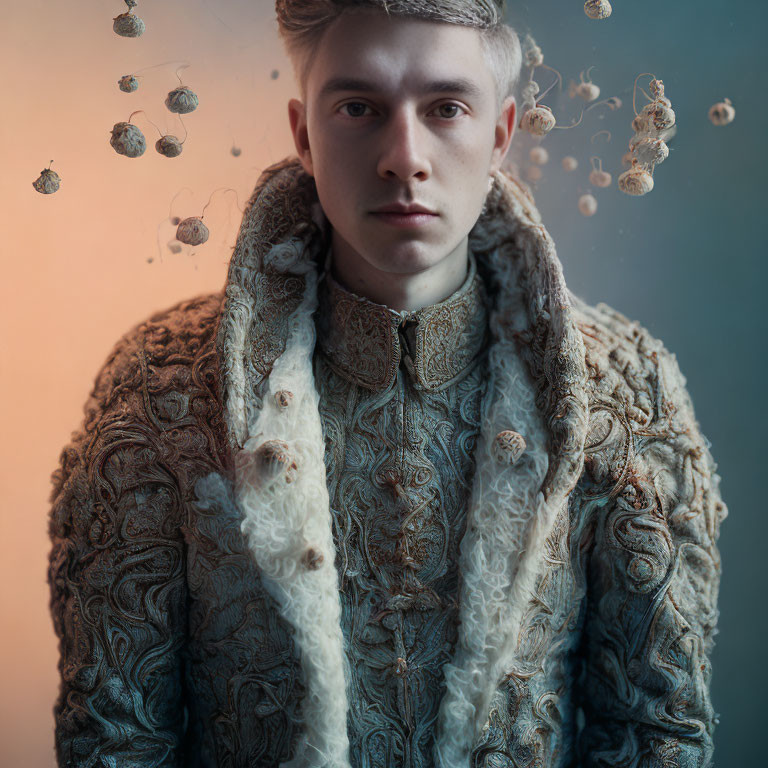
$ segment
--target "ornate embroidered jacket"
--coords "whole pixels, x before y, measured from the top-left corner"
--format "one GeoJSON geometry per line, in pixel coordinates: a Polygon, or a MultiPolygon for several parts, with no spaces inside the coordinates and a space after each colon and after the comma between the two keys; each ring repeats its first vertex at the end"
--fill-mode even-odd
{"type": "Polygon", "coordinates": [[[469,239],[470,270],[463,287],[443,302],[415,313],[397,313],[348,292],[320,269],[331,239],[314,184],[294,157],[265,170],[246,209],[224,292],[196,298],[154,315],[121,338],[97,377],[81,427],[64,450],[53,478],[49,580],[54,627],[60,642],[61,692],[54,709],[58,761],[65,766],[468,768],[711,766],[715,718],[709,693],[720,571],[718,528],[727,514],[708,442],[699,427],[675,357],[643,328],[601,302],[593,308],[568,291],[550,239],[528,194],[503,172],[469,239]]]}

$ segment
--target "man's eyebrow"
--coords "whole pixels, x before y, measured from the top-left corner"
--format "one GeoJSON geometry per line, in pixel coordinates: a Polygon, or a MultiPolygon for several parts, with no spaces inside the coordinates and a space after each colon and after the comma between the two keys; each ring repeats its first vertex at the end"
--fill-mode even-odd
{"type": "MultiPolygon", "coordinates": [[[[425,83],[420,92],[424,94],[450,92],[469,96],[480,99],[483,95],[483,90],[473,81],[464,77],[436,80],[425,83]]],[[[334,93],[347,91],[370,92],[377,92],[380,88],[375,84],[363,79],[352,77],[341,76],[329,79],[320,90],[318,98],[321,99],[334,93]]]]}

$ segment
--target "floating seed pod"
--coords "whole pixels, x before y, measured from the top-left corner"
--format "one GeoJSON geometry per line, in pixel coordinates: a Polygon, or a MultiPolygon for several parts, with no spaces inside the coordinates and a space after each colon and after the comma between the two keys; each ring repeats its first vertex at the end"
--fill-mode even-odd
{"type": "Polygon", "coordinates": [[[168,248],[172,254],[176,254],[180,253],[182,249],[181,243],[175,240],[171,240],[168,244],[168,248]]]}
{"type": "Polygon", "coordinates": [[[653,176],[634,162],[633,166],[619,176],[618,183],[619,189],[627,194],[634,196],[641,196],[651,191],[654,186],[653,176]]]}
{"type": "Polygon", "coordinates": [[[138,79],[132,75],[123,75],[118,81],[119,88],[122,92],[129,93],[135,92],[138,89],[139,85],[138,79]]]}
{"type": "Polygon", "coordinates": [[[610,2],[607,0],[586,0],[584,7],[585,14],[591,19],[596,20],[601,20],[609,17],[613,11],[610,2]]]}
{"type": "Polygon", "coordinates": [[[181,218],[177,216],[170,217],[170,221],[172,225],[176,226],[181,222],[181,218]]]}
{"type": "Polygon", "coordinates": [[[641,113],[646,119],[646,131],[658,132],[669,128],[675,124],[676,117],[672,107],[662,102],[657,100],[645,105],[641,113]]]}
{"type": "Polygon", "coordinates": [[[590,194],[583,194],[578,201],[578,208],[581,214],[586,217],[591,217],[597,212],[598,204],[596,198],[590,194]]]}
{"type": "Polygon", "coordinates": [[[177,228],[176,239],[183,243],[195,246],[205,243],[208,239],[210,234],[207,227],[199,217],[188,217],[180,222],[177,228]]]}
{"type": "Polygon", "coordinates": [[[526,447],[526,442],[523,436],[519,433],[513,430],[503,430],[497,434],[493,444],[492,451],[494,458],[499,464],[506,465],[511,465],[516,463],[525,451],[526,447]]]}
{"type": "Polygon", "coordinates": [[[723,102],[719,102],[713,105],[709,110],[709,118],[713,125],[718,126],[723,126],[731,123],[735,117],[735,110],[729,98],[725,98],[723,102]]]}
{"type": "Polygon", "coordinates": [[[136,126],[128,122],[119,122],[114,125],[111,133],[110,144],[117,153],[132,158],[138,157],[144,154],[146,147],[146,140],[141,130],[136,126]]]}
{"type": "Polygon", "coordinates": [[[271,71],[270,75],[271,79],[276,80],[279,76],[279,70],[275,69],[271,71]]]}
{"type": "Polygon", "coordinates": [[[556,120],[552,110],[548,107],[543,105],[540,105],[528,110],[523,114],[519,124],[520,129],[525,131],[535,136],[543,136],[549,133],[556,125],[556,120]]]}
{"type": "MultiPolygon", "coordinates": [[[[590,158],[590,162],[592,169],[589,178],[590,183],[595,186],[601,188],[606,188],[610,186],[612,181],[611,175],[602,169],[602,162],[599,157],[595,156],[590,158]]],[[[611,136],[609,131],[603,130],[593,135],[591,139],[592,143],[599,136],[603,134],[608,134],[608,141],[610,141],[611,136]]]]}
{"type": "Polygon", "coordinates": [[[571,82],[569,88],[569,94],[570,98],[578,96],[587,102],[593,102],[600,96],[600,88],[589,79],[589,73],[592,67],[585,73],[581,72],[579,76],[579,83],[571,82]]]}
{"type": "Polygon", "coordinates": [[[524,66],[534,69],[543,65],[544,61],[544,58],[542,50],[536,43],[533,37],[529,34],[527,34],[523,43],[523,50],[524,66]]]}
{"type": "Polygon", "coordinates": [[[239,157],[241,154],[242,150],[238,147],[233,144],[233,145],[230,150],[230,154],[235,157],[239,157]]]}
{"type": "Polygon", "coordinates": [[[669,156],[669,149],[666,143],[661,139],[647,136],[637,139],[633,139],[630,143],[630,150],[632,155],[638,160],[641,165],[652,167],[661,163],[669,156]]]}
{"type": "Polygon", "coordinates": [[[146,27],[144,21],[140,18],[134,15],[130,11],[119,15],[113,19],[113,31],[120,36],[132,38],[141,36],[144,32],[146,27]]]}
{"type": "Polygon", "coordinates": [[[190,113],[196,109],[199,103],[198,97],[191,89],[186,86],[179,86],[168,93],[165,102],[166,107],[173,113],[184,114],[190,113]]]}
{"type": "Polygon", "coordinates": [[[562,158],[561,163],[563,170],[567,172],[571,172],[575,171],[578,167],[578,161],[575,157],[571,156],[566,156],[562,158]]]}
{"type": "Polygon", "coordinates": [[[530,161],[536,165],[544,165],[548,163],[549,159],[549,152],[543,147],[538,146],[532,148],[529,153],[530,161]]]}
{"type": "Polygon", "coordinates": [[[539,166],[533,165],[526,168],[526,177],[529,181],[534,182],[541,180],[543,173],[542,169],[539,166]]]}
{"type": "Polygon", "coordinates": [[[39,177],[32,183],[32,185],[36,191],[42,194],[52,194],[59,190],[60,180],[59,174],[49,168],[42,170],[39,177]]]}
{"type": "Polygon", "coordinates": [[[182,152],[183,146],[182,142],[175,136],[170,134],[168,135],[163,135],[155,144],[156,151],[164,156],[171,158],[179,156],[182,152]]]}

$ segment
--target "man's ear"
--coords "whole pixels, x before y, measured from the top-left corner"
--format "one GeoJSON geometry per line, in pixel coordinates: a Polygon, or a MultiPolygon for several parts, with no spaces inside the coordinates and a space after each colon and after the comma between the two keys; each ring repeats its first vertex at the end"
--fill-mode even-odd
{"type": "Polygon", "coordinates": [[[509,149],[516,125],[516,101],[514,96],[510,96],[505,99],[502,105],[499,117],[497,121],[495,132],[495,142],[491,160],[491,166],[489,170],[491,173],[499,170],[509,149]]]}
{"type": "Polygon", "coordinates": [[[309,145],[305,105],[299,99],[291,99],[288,104],[288,111],[289,121],[298,157],[304,169],[310,176],[314,176],[311,152],[309,145]]]}

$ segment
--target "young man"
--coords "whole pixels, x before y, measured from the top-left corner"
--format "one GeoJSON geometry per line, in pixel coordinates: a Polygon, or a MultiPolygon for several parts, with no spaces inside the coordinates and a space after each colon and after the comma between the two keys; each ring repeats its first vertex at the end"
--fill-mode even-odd
{"type": "Polygon", "coordinates": [[[289,102],[289,118],[298,154],[265,170],[246,210],[224,292],[194,299],[154,315],[122,338],[97,378],[82,429],[64,451],[52,498],[50,579],[55,630],[61,641],[62,689],[55,708],[57,757],[66,766],[326,766],[336,768],[712,765],[714,716],[709,694],[720,568],[716,539],[725,515],[717,473],[674,356],[637,324],[603,304],[590,308],[567,290],[555,249],[526,190],[500,169],[518,119],[511,91],[521,64],[518,40],[501,22],[501,2],[277,0],[278,21],[298,76],[302,99],[289,102]]]}

